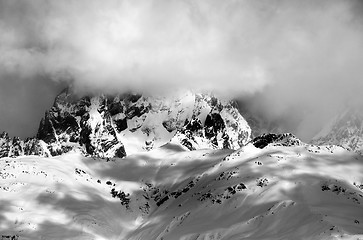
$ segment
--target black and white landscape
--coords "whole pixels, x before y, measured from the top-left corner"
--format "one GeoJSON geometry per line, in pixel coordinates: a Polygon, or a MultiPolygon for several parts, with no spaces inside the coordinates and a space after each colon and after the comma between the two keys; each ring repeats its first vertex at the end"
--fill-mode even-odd
{"type": "Polygon", "coordinates": [[[363,15],[363,3],[359,0],[342,1],[254,0],[199,1],[85,0],[0,0],[0,150],[0,235],[2,240],[45,239],[149,240],[266,239],[363,239],[363,103],[361,95],[363,88],[363,15]]]}

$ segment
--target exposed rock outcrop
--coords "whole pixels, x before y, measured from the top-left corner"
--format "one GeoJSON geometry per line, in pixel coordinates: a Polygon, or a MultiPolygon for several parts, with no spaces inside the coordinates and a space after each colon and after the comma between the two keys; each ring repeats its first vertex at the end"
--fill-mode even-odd
{"type": "Polygon", "coordinates": [[[302,142],[292,134],[290,133],[276,134],[271,133],[267,134],[263,134],[253,139],[252,142],[253,145],[258,148],[264,148],[268,146],[298,146],[302,145],[302,142]]]}

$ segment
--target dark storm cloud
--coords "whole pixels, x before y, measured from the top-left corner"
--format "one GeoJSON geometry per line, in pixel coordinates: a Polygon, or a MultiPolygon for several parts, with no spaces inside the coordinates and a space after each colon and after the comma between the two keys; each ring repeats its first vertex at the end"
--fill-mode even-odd
{"type": "MultiPolygon", "coordinates": [[[[246,0],[204,0],[198,1],[188,0],[180,1],[172,0],[128,1],[64,0],[58,1],[36,0],[0,0],[0,68],[2,86],[14,84],[14,78],[24,82],[44,75],[55,81],[71,81],[81,91],[93,90],[120,91],[131,89],[137,91],[191,87],[197,90],[212,90],[230,97],[253,97],[254,106],[269,118],[276,119],[292,114],[304,116],[308,113],[310,118],[322,119],[316,113],[322,109],[334,108],[344,102],[360,102],[363,69],[359,64],[363,62],[361,5],[358,1],[316,0],[262,0],[258,1],[246,0]]],[[[3,90],[2,98],[9,98],[3,90]]]]}
{"type": "Polygon", "coordinates": [[[21,78],[17,75],[12,74],[8,75],[2,74],[0,77],[0,132],[7,131],[12,136],[19,136],[24,138],[27,137],[34,136],[39,125],[40,118],[44,116],[45,110],[51,108],[55,95],[61,90],[62,85],[57,84],[44,77],[39,76],[33,79],[29,78],[25,79],[21,78]]]}

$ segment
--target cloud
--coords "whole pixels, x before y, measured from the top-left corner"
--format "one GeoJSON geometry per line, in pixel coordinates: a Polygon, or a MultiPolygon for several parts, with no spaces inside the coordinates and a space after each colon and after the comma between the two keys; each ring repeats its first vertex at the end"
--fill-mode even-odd
{"type": "Polygon", "coordinates": [[[130,89],[142,90],[152,88],[192,87],[199,89],[215,89],[220,88],[235,92],[235,84],[239,88],[237,92],[253,92],[267,84],[261,56],[252,52],[257,47],[252,35],[256,35],[259,27],[263,24],[258,18],[258,13],[249,12],[253,6],[232,1],[225,3],[218,1],[105,1],[50,1],[37,0],[33,1],[1,1],[0,29],[4,33],[0,40],[2,57],[0,63],[3,70],[16,72],[26,76],[40,72],[49,74],[56,80],[73,79],[75,85],[80,88],[121,89],[130,89]]]}
{"type": "Polygon", "coordinates": [[[250,98],[251,105],[270,119],[278,119],[291,114],[314,114],[320,109],[334,108],[345,101],[360,102],[363,71],[359,64],[363,62],[361,4],[357,1],[324,0],[320,1],[276,0],[229,0],[225,1],[213,0],[131,0],[66,0],[58,1],[36,0],[29,1],[17,0],[0,0],[0,76],[13,76],[9,78],[1,77],[1,85],[15,78],[27,81],[43,76],[57,82],[72,82],[79,91],[100,91],[117,92],[130,90],[157,92],[161,89],[190,88],[197,90],[211,90],[223,95],[236,98],[250,98]]]}

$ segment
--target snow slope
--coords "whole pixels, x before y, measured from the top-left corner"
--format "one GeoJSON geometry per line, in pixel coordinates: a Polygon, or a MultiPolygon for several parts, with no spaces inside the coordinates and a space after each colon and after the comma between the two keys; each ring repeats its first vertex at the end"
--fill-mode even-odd
{"type": "Polygon", "coordinates": [[[97,158],[85,157],[74,151],[61,156],[46,158],[34,156],[0,159],[0,236],[4,239],[145,239],[181,239],[185,240],[198,239],[363,239],[363,157],[336,146],[326,146],[322,147],[304,144],[293,146],[282,146],[268,145],[261,149],[250,144],[236,151],[230,150],[207,150],[185,151],[181,145],[168,144],[160,148],[147,152],[109,161],[97,158]]]}

